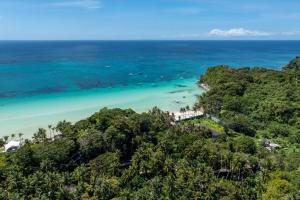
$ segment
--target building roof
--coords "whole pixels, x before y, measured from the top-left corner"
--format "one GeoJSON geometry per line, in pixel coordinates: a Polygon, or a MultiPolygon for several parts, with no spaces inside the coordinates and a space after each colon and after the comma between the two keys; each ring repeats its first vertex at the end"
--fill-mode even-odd
{"type": "Polygon", "coordinates": [[[18,149],[20,146],[20,141],[12,141],[14,140],[11,141],[4,145],[5,148],[5,152],[15,149],[18,149]]]}
{"type": "Polygon", "coordinates": [[[271,146],[269,147],[276,148],[281,146],[275,143],[270,143],[269,146],[271,146]]]}

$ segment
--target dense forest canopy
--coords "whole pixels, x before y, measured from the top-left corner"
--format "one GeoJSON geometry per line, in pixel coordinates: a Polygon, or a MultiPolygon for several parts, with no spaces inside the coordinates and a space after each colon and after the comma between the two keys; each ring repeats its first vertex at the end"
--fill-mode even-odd
{"type": "Polygon", "coordinates": [[[211,89],[198,99],[196,106],[203,107],[206,113],[220,119],[221,122],[204,117],[176,122],[169,114],[155,108],[146,113],[138,114],[132,110],[110,109],[104,108],[90,117],[73,124],[63,121],[47,131],[40,128],[31,140],[25,140],[23,145],[18,151],[0,154],[0,199],[143,199],[147,200],[168,199],[238,199],[242,200],[253,199],[300,199],[300,68],[300,58],[296,58],[281,71],[277,71],[259,68],[232,69],[227,66],[211,67],[201,78],[200,82],[208,84],[211,89]],[[59,137],[49,139],[54,129],[62,133],[59,137]],[[277,148],[266,149],[270,144],[277,144],[277,148]]]}
{"type": "Polygon", "coordinates": [[[220,66],[208,69],[207,73],[202,77],[200,81],[209,84],[212,89],[203,95],[200,99],[199,105],[203,106],[207,113],[213,114],[221,118],[227,127],[247,135],[253,136],[260,132],[260,136],[272,138],[283,137],[289,137],[290,141],[300,142],[300,135],[299,131],[300,127],[300,58],[298,57],[285,66],[283,71],[279,71],[257,68],[252,68],[232,69],[226,66],[220,66]]]}

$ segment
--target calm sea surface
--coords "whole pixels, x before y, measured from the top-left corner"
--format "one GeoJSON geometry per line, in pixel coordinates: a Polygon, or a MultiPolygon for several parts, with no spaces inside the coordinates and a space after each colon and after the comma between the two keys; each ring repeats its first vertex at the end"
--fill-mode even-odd
{"type": "Polygon", "coordinates": [[[65,119],[74,121],[87,116],[104,106],[111,107],[130,107],[139,111],[144,111],[158,104],[162,109],[175,111],[185,105],[192,104],[195,99],[195,95],[203,93],[195,84],[199,76],[204,73],[207,67],[220,64],[230,65],[234,67],[247,66],[258,66],[279,69],[295,56],[300,55],[300,41],[50,41],[17,41],[1,41],[0,46],[0,137],[18,131],[25,132],[28,136],[38,127],[43,127],[50,123],[65,119]]]}

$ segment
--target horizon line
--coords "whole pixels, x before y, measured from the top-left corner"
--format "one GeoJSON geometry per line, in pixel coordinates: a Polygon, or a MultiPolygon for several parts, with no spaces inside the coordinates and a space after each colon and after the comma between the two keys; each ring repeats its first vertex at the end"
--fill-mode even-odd
{"type": "Polygon", "coordinates": [[[0,39],[0,42],[7,42],[22,41],[26,42],[26,41],[30,42],[39,41],[79,41],[77,42],[84,41],[300,41],[300,39],[7,39],[9,40],[4,39],[0,39]]]}

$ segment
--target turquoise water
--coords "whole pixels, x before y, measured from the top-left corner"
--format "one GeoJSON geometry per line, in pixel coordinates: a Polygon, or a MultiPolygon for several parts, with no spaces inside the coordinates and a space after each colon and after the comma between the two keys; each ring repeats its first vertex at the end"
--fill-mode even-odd
{"type": "Polygon", "coordinates": [[[182,107],[188,105],[192,106],[196,99],[196,95],[201,95],[202,91],[196,84],[197,79],[191,78],[192,79],[165,81],[155,84],[133,85],[113,88],[107,88],[93,89],[82,91],[42,95],[11,99],[0,99],[0,132],[3,136],[8,133],[17,133],[22,132],[28,137],[32,135],[39,127],[47,128],[48,124],[54,125],[59,121],[65,119],[69,121],[74,122],[89,116],[103,107],[114,108],[131,108],[139,112],[146,111],[155,106],[167,111],[177,112],[182,107]]]}
{"type": "Polygon", "coordinates": [[[260,66],[275,69],[279,69],[290,60],[300,54],[300,41],[17,41],[0,41],[0,136],[23,132],[28,138],[40,127],[45,127],[49,124],[55,124],[58,120],[76,121],[86,117],[103,107],[111,107],[132,108],[139,112],[146,111],[152,107],[157,106],[164,110],[177,111],[184,106],[193,104],[197,96],[204,92],[196,86],[196,82],[209,66],[225,64],[235,67],[246,66],[260,66]]]}

